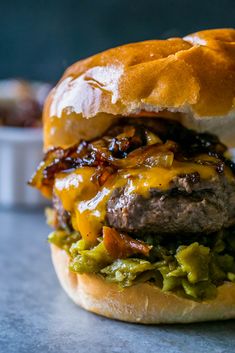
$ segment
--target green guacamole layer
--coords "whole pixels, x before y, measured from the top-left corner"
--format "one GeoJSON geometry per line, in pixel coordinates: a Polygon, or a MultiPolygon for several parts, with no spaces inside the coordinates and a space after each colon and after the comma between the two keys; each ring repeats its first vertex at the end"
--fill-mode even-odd
{"type": "Polygon", "coordinates": [[[210,299],[216,296],[218,287],[226,281],[235,282],[235,229],[229,229],[205,236],[201,235],[167,236],[147,236],[143,239],[147,244],[152,246],[148,257],[136,255],[125,259],[113,259],[108,252],[101,237],[99,244],[91,249],[86,249],[83,241],[78,233],[67,233],[61,230],[56,230],[49,235],[49,241],[59,247],[67,251],[70,257],[70,270],[79,273],[94,273],[99,274],[109,281],[117,284],[122,288],[131,286],[137,283],[149,281],[165,291],[172,291],[181,296],[196,300],[210,299]]]}

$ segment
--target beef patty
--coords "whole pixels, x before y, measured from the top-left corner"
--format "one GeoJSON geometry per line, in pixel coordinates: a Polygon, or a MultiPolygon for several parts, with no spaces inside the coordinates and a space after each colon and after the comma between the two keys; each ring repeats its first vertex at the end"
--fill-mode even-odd
{"type": "Polygon", "coordinates": [[[224,227],[228,227],[235,224],[235,182],[227,180],[225,176],[219,176],[213,179],[207,180],[193,180],[186,176],[178,177],[173,180],[170,190],[166,192],[161,192],[156,189],[151,189],[149,199],[137,194],[128,194],[124,188],[116,189],[113,193],[107,204],[107,214],[106,218],[108,225],[113,227],[121,231],[135,234],[152,233],[164,234],[181,233],[211,233],[219,230],[224,227]]]}

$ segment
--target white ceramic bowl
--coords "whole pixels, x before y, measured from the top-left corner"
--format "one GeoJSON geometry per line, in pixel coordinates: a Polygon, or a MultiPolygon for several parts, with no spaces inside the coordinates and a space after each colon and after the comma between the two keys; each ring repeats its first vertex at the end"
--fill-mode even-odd
{"type": "Polygon", "coordinates": [[[233,161],[235,162],[235,149],[231,149],[230,151],[231,151],[233,161]]]}
{"type": "Polygon", "coordinates": [[[32,188],[27,185],[27,182],[35,170],[37,165],[42,159],[42,129],[34,128],[0,127],[0,206],[6,207],[21,206],[39,206],[45,204],[46,202],[37,190],[32,188]]]}

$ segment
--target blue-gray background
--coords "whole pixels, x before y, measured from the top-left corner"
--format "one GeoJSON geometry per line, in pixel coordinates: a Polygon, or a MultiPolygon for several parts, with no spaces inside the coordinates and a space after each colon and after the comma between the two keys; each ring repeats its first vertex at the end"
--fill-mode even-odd
{"type": "Polygon", "coordinates": [[[90,0],[69,0],[65,1],[55,0],[0,0],[0,78],[19,77],[56,81],[68,65],[79,59],[113,46],[128,42],[172,36],[183,35],[203,28],[224,27],[235,27],[235,0],[90,0]]]}

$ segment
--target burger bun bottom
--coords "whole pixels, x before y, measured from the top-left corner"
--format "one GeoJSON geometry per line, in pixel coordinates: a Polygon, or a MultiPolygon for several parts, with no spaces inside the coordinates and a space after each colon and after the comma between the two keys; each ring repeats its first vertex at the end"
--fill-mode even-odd
{"type": "Polygon", "coordinates": [[[98,275],[92,274],[77,274],[70,271],[68,267],[69,263],[69,257],[65,251],[60,249],[54,245],[51,245],[52,259],[57,275],[62,286],[71,299],[78,305],[87,310],[106,317],[119,320],[136,323],[150,324],[171,323],[189,323],[216,320],[222,320],[235,318],[235,283],[227,282],[218,287],[218,294],[215,299],[199,302],[181,297],[171,292],[162,292],[159,288],[149,282],[137,284],[122,290],[116,284],[108,282],[98,275]]]}

